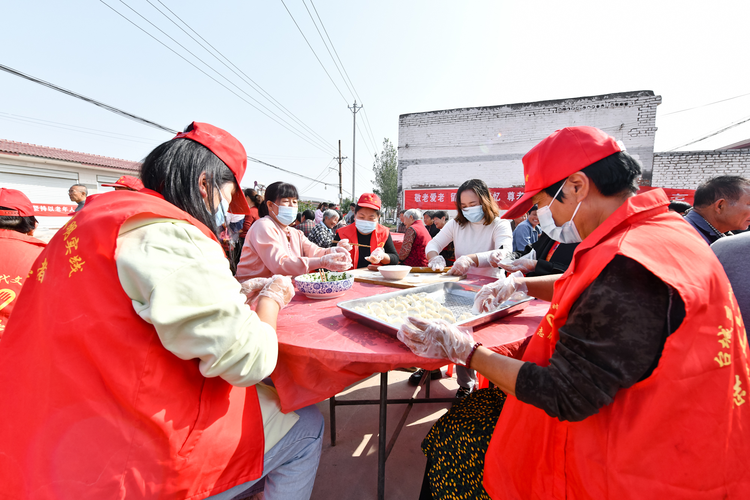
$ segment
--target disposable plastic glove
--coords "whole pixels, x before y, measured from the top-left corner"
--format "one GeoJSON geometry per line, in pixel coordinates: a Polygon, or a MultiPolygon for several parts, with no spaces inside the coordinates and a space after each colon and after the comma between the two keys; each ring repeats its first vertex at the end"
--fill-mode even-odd
{"type": "Polygon", "coordinates": [[[489,312],[497,309],[499,305],[511,298],[521,298],[526,294],[528,290],[525,283],[521,279],[524,275],[519,271],[506,277],[500,278],[496,282],[483,286],[475,298],[472,310],[472,314],[479,314],[489,312]]]}
{"type": "Polygon", "coordinates": [[[257,298],[259,293],[264,287],[269,280],[269,278],[253,278],[241,283],[241,291],[247,297],[246,304],[250,304],[257,298]]]}
{"type": "Polygon", "coordinates": [[[370,256],[364,258],[372,264],[378,264],[386,257],[386,253],[382,247],[378,247],[371,252],[370,256]]]}
{"type": "Polygon", "coordinates": [[[532,249],[529,253],[522,256],[518,259],[513,260],[510,256],[504,258],[499,255],[495,255],[496,250],[490,257],[490,262],[492,266],[501,268],[509,272],[513,272],[520,271],[525,274],[534,271],[537,263],[535,250],[532,249]]]}
{"type": "Polygon", "coordinates": [[[429,358],[448,359],[457,364],[465,365],[475,343],[471,331],[463,331],[442,319],[429,322],[412,317],[407,317],[409,323],[404,323],[398,330],[397,337],[416,355],[429,358]]]}
{"type": "Polygon", "coordinates": [[[450,275],[462,276],[466,275],[471,267],[475,265],[474,261],[468,256],[465,255],[458,258],[453,265],[451,269],[448,273],[450,275]]]}
{"type": "Polygon", "coordinates": [[[352,249],[353,248],[348,239],[343,239],[338,242],[337,246],[346,249],[347,252],[351,251],[352,249]]]}
{"type": "Polygon", "coordinates": [[[309,268],[312,269],[324,268],[336,272],[346,271],[352,267],[352,262],[351,257],[347,251],[347,253],[333,252],[335,253],[326,254],[318,258],[309,258],[309,268]]]}
{"type": "Polygon", "coordinates": [[[267,282],[259,294],[262,297],[267,297],[276,301],[280,308],[280,309],[286,306],[291,301],[295,294],[294,287],[289,276],[275,275],[267,279],[267,282]]]}
{"type": "Polygon", "coordinates": [[[349,255],[349,250],[342,246],[334,246],[336,247],[331,247],[327,249],[326,250],[325,255],[335,254],[338,253],[342,254],[349,255]]]}
{"type": "Polygon", "coordinates": [[[443,256],[438,255],[429,260],[428,266],[434,271],[442,271],[446,266],[446,262],[443,256]]]}

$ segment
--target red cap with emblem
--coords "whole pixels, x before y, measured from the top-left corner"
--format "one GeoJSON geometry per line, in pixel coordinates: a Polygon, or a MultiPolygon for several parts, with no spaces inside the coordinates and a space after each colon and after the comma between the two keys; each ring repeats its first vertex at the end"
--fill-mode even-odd
{"type": "Polygon", "coordinates": [[[144,188],[143,183],[138,179],[134,177],[125,175],[119,178],[115,183],[102,184],[102,186],[109,187],[118,187],[130,189],[135,191],[139,191],[144,188]]]}
{"type": "Polygon", "coordinates": [[[626,149],[621,143],[601,130],[587,126],[569,127],[556,131],[532,148],[523,158],[525,184],[523,196],[511,206],[509,210],[501,216],[505,219],[514,219],[526,213],[533,205],[532,197],[544,189],[602,159],[626,149]]]}
{"type": "MultiPolygon", "coordinates": [[[[184,138],[189,139],[199,143],[206,147],[222,160],[233,173],[239,187],[247,166],[247,157],[245,149],[239,141],[230,134],[222,129],[206,123],[194,122],[184,132],[178,133],[173,139],[184,138]]],[[[250,208],[241,189],[237,189],[230,203],[229,212],[233,214],[250,214],[250,208]]]]}
{"type": "Polygon", "coordinates": [[[34,211],[33,206],[28,197],[20,191],[18,190],[6,188],[0,188],[0,207],[4,207],[11,210],[0,209],[0,216],[25,217],[34,215],[34,211]]]}
{"type": "Polygon", "coordinates": [[[374,209],[379,211],[382,205],[379,196],[373,193],[365,193],[360,196],[357,205],[359,206],[374,209]]]}

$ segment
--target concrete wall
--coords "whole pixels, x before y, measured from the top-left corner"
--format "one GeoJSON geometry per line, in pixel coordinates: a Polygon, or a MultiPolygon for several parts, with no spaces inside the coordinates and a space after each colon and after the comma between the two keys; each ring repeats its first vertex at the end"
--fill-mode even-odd
{"type": "Polygon", "coordinates": [[[750,179],[750,149],[735,149],[737,150],[672,152],[654,153],[652,185],[662,187],[684,189],[696,189],[700,183],[712,177],[723,175],[739,175],[750,179]]]}
{"type": "Polygon", "coordinates": [[[528,103],[405,114],[400,116],[398,148],[399,157],[398,176],[399,191],[402,197],[404,189],[457,187],[464,181],[471,178],[481,178],[491,187],[523,186],[524,182],[521,158],[539,141],[554,131],[567,126],[586,125],[598,127],[624,143],[629,152],[644,164],[644,184],[651,185],[651,179],[656,109],[662,98],[649,90],[624,93],[528,103]]]}

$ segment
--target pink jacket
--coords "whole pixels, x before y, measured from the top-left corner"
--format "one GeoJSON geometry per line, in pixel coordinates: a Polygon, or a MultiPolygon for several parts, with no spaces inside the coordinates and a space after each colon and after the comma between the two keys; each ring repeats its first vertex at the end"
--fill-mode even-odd
{"type": "Polygon", "coordinates": [[[326,249],[321,248],[308,240],[301,231],[280,225],[269,216],[265,216],[254,223],[248,232],[242,251],[236,274],[237,280],[241,282],[254,277],[269,277],[276,274],[291,276],[296,276],[308,273],[310,269],[319,267],[317,259],[325,254],[326,249]]]}

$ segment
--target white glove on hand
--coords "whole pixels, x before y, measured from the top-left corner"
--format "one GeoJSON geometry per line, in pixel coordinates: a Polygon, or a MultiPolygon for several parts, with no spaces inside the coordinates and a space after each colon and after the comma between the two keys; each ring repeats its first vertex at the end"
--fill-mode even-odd
{"type": "Polygon", "coordinates": [[[509,264],[513,259],[509,256],[507,251],[502,249],[498,249],[491,252],[489,259],[490,265],[493,267],[501,267],[501,264],[509,264]]]}
{"type": "Polygon", "coordinates": [[[534,260],[521,258],[510,262],[511,263],[499,263],[499,267],[505,270],[510,273],[516,272],[520,272],[524,274],[527,274],[534,271],[538,260],[534,260]]]}
{"type": "Polygon", "coordinates": [[[259,294],[262,297],[267,297],[276,301],[280,308],[280,309],[286,306],[291,301],[295,294],[294,287],[289,276],[275,275],[265,281],[267,282],[259,294]]]}
{"type": "Polygon", "coordinates": [[[268,278],[253,278],[241,283],[241,291],[246,297],[246,304],[250,304],[257,298],[260,291],[262,290],[269,280],[268,278]]]}
{"type": "Polygon", "coordinates": [[[416,355],[429,358],[448,359],[457,364],[465,365],[475,343],[471,331],[465,332],[460,330],[455,326],[442,319],[428,322],[412,317],[408,317],[408,323],[404,323],[399,329],[397,336],[416,355]]]}
{"type": "Polygon", "coordinates": [[[324,268],[336,272],[346,271],[352,267],[352,262],[350,254],[347,252],[345,253],[335,252],[333,253],[326,254],[319,258],[313,258],[309,260],[309,268],[312,269],[324,268]]]}
{"type": "Polygon", "coordinates": [[[338,242],[337,246],[346,249],[347,252],[351,251],[352,249],[353,248],[348,239],[343,239],[338,242]]]}
{"type": "Polygon", "coordinates": [[[457,259],[448,273],[450,275],[461,276],[465,276],[468,272],[471,267],[475,265],[474,261],[468,256],[464,255],[457,259]]]}
{"type": "Polygon", "coordinates": [[[386,257],[386,253],[382,247],[378,247],[372,251],[369,257],[365,257],[365,259],[372,264],[378,264],[386,257]]]}
{"type": "Polygon", "coordinates": [[[443,256],[438,255],[429,260],[428,266],[434,271],[442,271],[446,266],[446,262],[443,256]]]}
{"type": "Polygon", "coordinates": [[[349,250],[342,246],[334,246],[336,247],[331,247],[327,249],[326,250],[325,255],[328,255],[337,253],[349,255],[349,250]]]}
{"type": "Polygon", "coordinates": [[[475,298],[472,310],[472,314],[479,314],[489,312],[495,310],[499,305],[512,297],[521,299],[528,291],[525,282],[520,280],[523,276],[520,271],[499,279],[493,283],[483,286],[475,298]]]}

